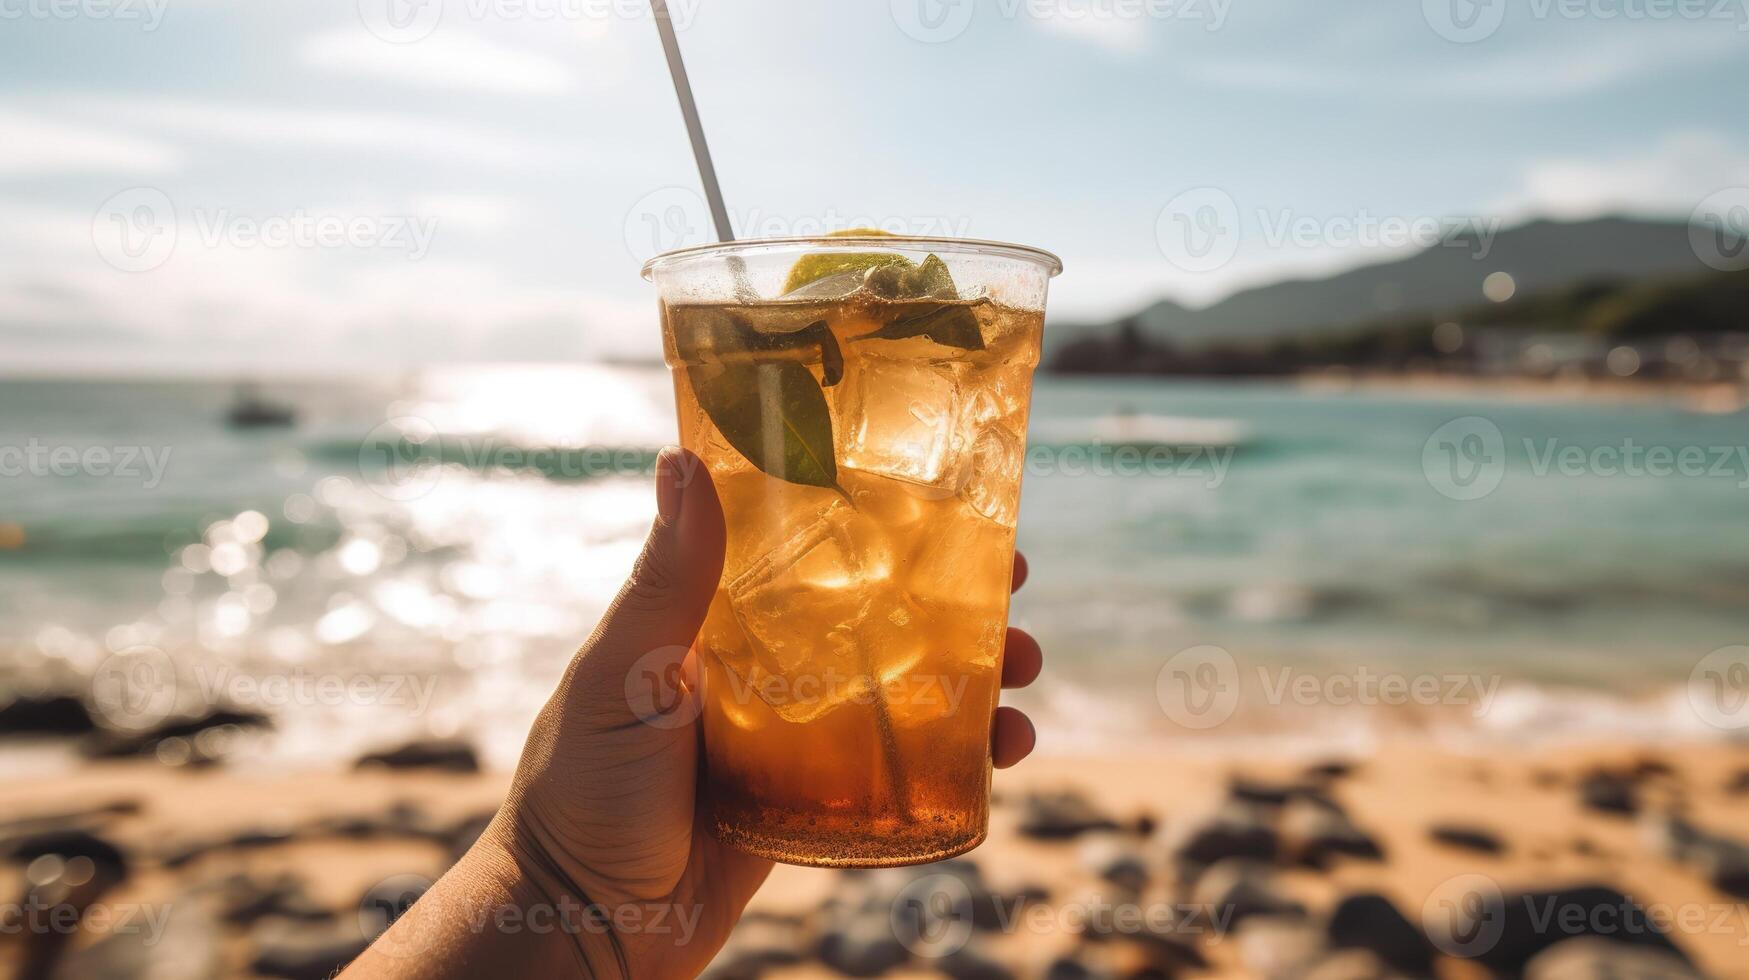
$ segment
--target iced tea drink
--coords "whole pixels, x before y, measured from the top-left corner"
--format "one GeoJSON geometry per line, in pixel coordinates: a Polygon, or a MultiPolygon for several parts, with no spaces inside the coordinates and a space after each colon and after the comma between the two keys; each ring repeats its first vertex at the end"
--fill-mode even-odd
{"type": "Polygon", "coordinates": [[[729,536],[723,577],[696,647],[701,666],[707,798],[715,833],[730,845],[779,861],[824,866],[880,866],[938,860],[974,847],[986,833],[990,777],[989,743],[1005,633],[1032,373],[1039,359],[1045,285],[1057,268],[1054,256],[1007,245],[891,238],[739,243],[658,257],[649,269],[661,289],[665,353],[674,378],[682,443],[705,461],[723,506],[729,536]]]}

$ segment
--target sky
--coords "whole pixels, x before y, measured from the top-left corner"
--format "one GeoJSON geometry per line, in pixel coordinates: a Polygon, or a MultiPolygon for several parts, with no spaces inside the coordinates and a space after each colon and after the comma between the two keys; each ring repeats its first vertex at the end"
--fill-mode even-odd
{"type": "MultiPolygon", "coordinates": [[[[1621,212],[1686,219],[1709,201],[1749,204],[1749,0],[1408,0],[1387,4],[1186,0],[672,0],[671,7],[737,235],[808,234],[856,225],[1022,242],[1056,251],[1065,262],[1049,303],[1053,323],[1115,318],[1162,296],[1199,306],[1248,285],[1386,259],[1447,228],[1621,212]],[[1223,232],[1214,250],[1185,246],[1211,215],[1223,232]]],[[[638,270],[652,252],[708,238],[706,211],[652,19],[635,0],[0,0],[0,368],[323,370],[440,362],[653,357],[658,349],[654,294],[638,270]]]]}

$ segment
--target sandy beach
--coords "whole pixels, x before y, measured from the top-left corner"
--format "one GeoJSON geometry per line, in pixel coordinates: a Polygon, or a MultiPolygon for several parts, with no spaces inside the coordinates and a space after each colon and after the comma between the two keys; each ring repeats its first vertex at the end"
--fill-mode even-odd
{"type": "MultiPolygon", "coordinates": [[[[1620,890],[1693,965],[1693,972],[1629,975],[1749,977],[1749,909],[1739,889],[1749,868],[1722,866],[1672,842],[1672,826],[1733,838],[1749,819],[1749,747],[1717,744],[1570,747],[1502,757],[1403,743],[1369,758],[1289,760],[1218,753],[1041,757],[998,775],[990,839],[952,864],[861,874],[778,866],[711,975],[791,978],[857,975],[988,977],[1468,977],[1517,976],[1516,966],[1446,955],[1438,925],[1458,894],[1497,894],[1510,909],[1522,893],[1593,884],[1620,890]],[[970,898],[978,910],[964,926],[928,940],[902,935],[885,890],[906,899],[970,898]],[[858,933],[856,915],[886,926],[858,933]]],[[[10,849],[27,840],[87,837],[114,845],[126,868],[69,935],[55,975],[160,976],[261,976],[324,976],[363,942],[385,893],[407,894],[442,872],[500,800],[507,774],[377,769],[264,774],[223,767],[189,769],[135,761],[84,764],[76,773],[9,780],[0,799],[10,849]]],[[[62,865],[13,861],[0,884],[18,916],[28,874],[43,894],[80,885],[91,867],[68,858],[62,865]]],[[[1578,931],[1635,941],[1641,930],[1613,925],[1592,894],[1578,931]]],[[[42,932],[13,928],[0,937],[0,960],[14,973],[42,932]]],[[[1551,972],[1545,963],[1523,976],[1602,977],[1605,973],[1551,972]]],[[[100,856],[95,881],[109,880],[100,856]]]]}

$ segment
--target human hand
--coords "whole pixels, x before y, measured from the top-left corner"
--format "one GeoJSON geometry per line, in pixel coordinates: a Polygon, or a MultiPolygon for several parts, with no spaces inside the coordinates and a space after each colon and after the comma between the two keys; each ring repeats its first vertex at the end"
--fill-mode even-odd
{"type": "MultiPolygon", "coordinates": [[[[653,726],[640,719],[627,696],[627,679],[634,669],[664,671],[680,661],[682,676],[696,676],[691,648],[721,575],[725,540],[724,518],[706,467],[686,450],[668,449],[657,458],[658,516],[630,578],[569,667],[531,731],[505,804],[473,850],[356,962],[349,976],[473,975],[477,969],[505,973],[512,964],[577,969],[592,977],[672,977],[696,975],[718,951],[772,864],[722,845],[708,828],[698,793],[700,746],[697,722],[653,726]],[[562,920],[567,907],[579,921],[550,947],[524,942],[493,953],[491,928],[456,937],[457,926],[495,903],[545,908],[562,920]]],[[[998,707],[992,725],[992,760],[1001,769],[1029,754],[1036,739],[1031,721],[1013,707],[998,707]]],[[[1010,628],[1002,661],[1002,687],[1023,687],[1039,676],[1043,654],[1032,636],[1010,628]]],[[[1016,556],[1012,586],[1018,590],[1028,574],[1024,557],[1016,556]]]]}

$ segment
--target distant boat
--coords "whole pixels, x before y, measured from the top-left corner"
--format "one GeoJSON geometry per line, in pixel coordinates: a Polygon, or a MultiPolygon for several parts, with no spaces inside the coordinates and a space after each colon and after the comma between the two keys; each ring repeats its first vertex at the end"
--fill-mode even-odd
{"type": "Polygon", "coordinates": [[[260,394],[255,385],[247,383],[237,385],[232,402],[226,413],[227,424],[233,428],[243,429],[256,428],[289,427],[296,425],[296,411],[291,406],[266,400],[260,394]]]}

